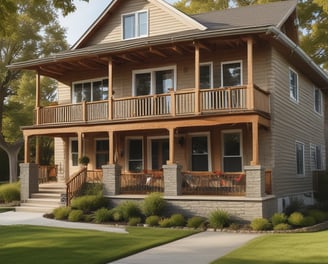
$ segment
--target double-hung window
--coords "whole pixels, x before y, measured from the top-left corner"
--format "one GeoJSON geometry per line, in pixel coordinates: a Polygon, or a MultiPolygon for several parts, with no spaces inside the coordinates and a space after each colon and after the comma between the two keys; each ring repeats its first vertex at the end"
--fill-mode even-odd
{"type": "Polygon", "coordinates": [[[241,132],[239,131],[225,131],[222,136],[223,140],[223,164],[224,172],[241,172],[242,170],[242,141],[241,132]]]}
{"type": "Polygon", "coordinates": [[[299,100],[299,91],[298,76],[296,72],[294,70],[290,69],[289,70],[289,82],[290,98],[295,101],[298,102],[299,100]]]}
{"type": "Polygon", "coordinates": [[[96,139],[95,145],[96,145],[95,153],[96,155],[96,169],[101,169],[103,165],[104,165],[108,164],[109,158],[109,140],[107,139],[96,139]]]}
{"type": "Polygon", "coordinates": [[[72,102],[74,103],[78,103],[84,101],[90,102],[91,101],[96,101],[107,100],[108,96],[108,79],[97,79],[95,80],[85,81],[73,83],[72,92],[72,102]]]}
{"type": "Polygon", "coordinates": [[[242,62],[240,61],[234,61],[232,62],[223,62],[221,65],[221,86],[224,87],[238,86],[242,85],[242,62]]]}
{"type": "Polygon", "coordinates": [[[311,164],[311,169],[312,171],[323,170],[323,161],[322,146],[320,145],[311,144],[310,146],[311,164]]]}
{"type": "Polygon", "coordinates": [[[78,166],[78,158],[79,160],[78,153],[78,141],[76,139],[72,139],[70,143],[72,144],[70,144],[71,152],[71,165],[74,166],[78,166]]]}
{"type": "Polygon", "coordinates": [[[128,170],[131,172],[141,172],[143,169],[143,139],[133,138],[132,139],[128,139],[128,170]]]}
{"type": "Polygon", "coordinates": [[[323,114],[323,106],[322,93],[320,89],[316,88],[314,90],[314,108],[315,112],[321,115],[323,114]]]}
{"type": "Polygon", "coordinates": [[[142,11],[134,13],[126,14],[122,16],[123,26],[123,40],[149,36],[148,35],[148,11],[142,11]]]}
{"type": "Polygon", "coordinates": [[[209,136],[207,135],[193,135],[191,139],[192,157],[191,156],[192,162],[192,171],[209,171],[210,169],[209,159],[210,155],[209,150],[209,136]]]}
{"type": "Polygon", "coordinates": [[[209,63],[201,63],[200,66],[200,89],[208,89],[213,88],[213,63],[211,62],[207,62],[209,63]]]}
{"type": "Polygon", "coordinates": [[[302,176],[303,176],[305,172],[304,155],[304,144],[300,142],[296,142],[296,169],[297,175],[302,176]]]}

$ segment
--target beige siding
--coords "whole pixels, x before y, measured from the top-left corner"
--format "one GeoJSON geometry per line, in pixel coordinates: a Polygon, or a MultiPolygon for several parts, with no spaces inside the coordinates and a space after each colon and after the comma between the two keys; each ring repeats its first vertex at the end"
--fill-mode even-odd
{"type": "Polygon", "coordinates": [[[105,43],[110,43],[120,41],[122,40],[122,16],[120,15],[144,10],[148,10],[149,18],[149,37],[160,35],[173,33],[182,31],[190,29],[193,29],[189,24],[185,22],[180,18],[175,15],[167,10],[151,3],[151,2],[144,0],[127,0],[114,11],[109,17],[109,18],[104,24],[96,33],[86,46],[105,43]]]}
{"type": "Polygon", "coordinates": [[[54,141],[54,150],[56,154],[55,155],[55,163],[58,167],[58,180],[60,180],[64,179],[64,175],[65,159],[64,148],[64,144],[61,138],[55,138],[54,141]]]}
{"type": "Polygon", "coordinates": [[[62,83],[58,83],[57,92],[58,90],[58,103],[61,104],[67,104],[71,103],[71,90],[70,86],[68,86],[62,83]]]}
{"type": "Polygon", "coordinates": [[[314,103],[313,84],[301,74],[300,70],[296,68],[293,69],[298,73],[299,83],[299,102],[296,103],[290,99],[288,74],[289,70],[289,65],[286,60],[273,50],[273,68],[275,76],[274,91],[271,97],[272,125],[272,145],[274,156],[273,160],[274,174],[274,192],[281,196],[287,193],[299,193],[311,191],[312,181],[310,166],[310,144],[325,144],[323,126],[324,118],[314,112],[314,103]],[[297,141],[303,143],[305,148],[305,177],[296,176],[296,164],[295,145],[297,141]]]}

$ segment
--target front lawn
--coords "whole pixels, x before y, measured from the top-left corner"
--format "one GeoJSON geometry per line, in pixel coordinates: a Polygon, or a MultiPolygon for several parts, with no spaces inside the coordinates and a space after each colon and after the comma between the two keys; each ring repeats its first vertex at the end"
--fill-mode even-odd
{"type": "Polygon", "coordinates": [[[324,232],[310,233],[286,234],[270,234],[262,236],[253,240],[243,247],[238,249],[218,260],[212,263],[213,264],[267,264],[293,263],[302,264],[314,263],[316,264],[327,263],[328,257],[327,243],[328,239],[328,231],[322,231],[324,232]]]}
{"type": "Polygon", "coordinates": [[[122,234],[103,232],[82,230],[42,227],[32,226],[0,226],[0,255],[1,263],[17,263],[32,264],[36,263],[59,264],[71,264],[81,263],[96,264],[103,264],[130,255],[134,253],[190,235],[196,232],[190,230],[149,228],[144,228],[128,227],[128,234],[122,234]]]}

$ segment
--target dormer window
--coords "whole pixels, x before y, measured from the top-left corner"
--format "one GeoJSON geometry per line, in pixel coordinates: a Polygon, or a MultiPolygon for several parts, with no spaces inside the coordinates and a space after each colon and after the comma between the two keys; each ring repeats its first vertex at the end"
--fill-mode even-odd
{"type": "Polygon", "coordinates": [[[123,40],[149,36],[148,35],[148,11],[141,11],[139,12],[126,14],[122,16],[123,26],[123,40]]]}

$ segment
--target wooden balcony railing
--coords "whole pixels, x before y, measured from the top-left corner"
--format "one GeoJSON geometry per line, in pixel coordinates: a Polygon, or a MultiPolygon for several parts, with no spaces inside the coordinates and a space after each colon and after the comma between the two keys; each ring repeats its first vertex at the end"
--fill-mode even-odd
{"type": "Polygon", "coordinates": [[[240,196],[244,196],[246,191],[246,175],[243,173],[226,173],[218,174],[211,172],[183,172],[182,177],[183,177],[182,194],[187,195],[221,195],[240,196]]]}
{"type": "MultiPolygon", "coordinates": [[[[89,102],[85,102],[74,104],[49,106],[37,108],[35,115],[39,118],[35,118],[39,125],[46,124],[74,123],[79,122],[93,122],[110,120],[116,120],[165,116],[177,116],[195,114],[195,89],[187,89],[189,90],[170,91],[169,93],[152,95],[121,98],[113,98],[111,104],[107,101],[89,102]],[[109,111],[110,104],[113,108],[109,111]],[[109,116],[110,111],[113,117],[109,116]]],[[[249,93],[247,86],[240,86],[238,87],[230,87],[211,89],[202,89],[200,92],[200,112],[221,112],[226,111],[230,113],[234,111],[249,110],[257,110],[269,113],[269,94],[254,86],[254,106],[247,105],[249,93]]]]}

